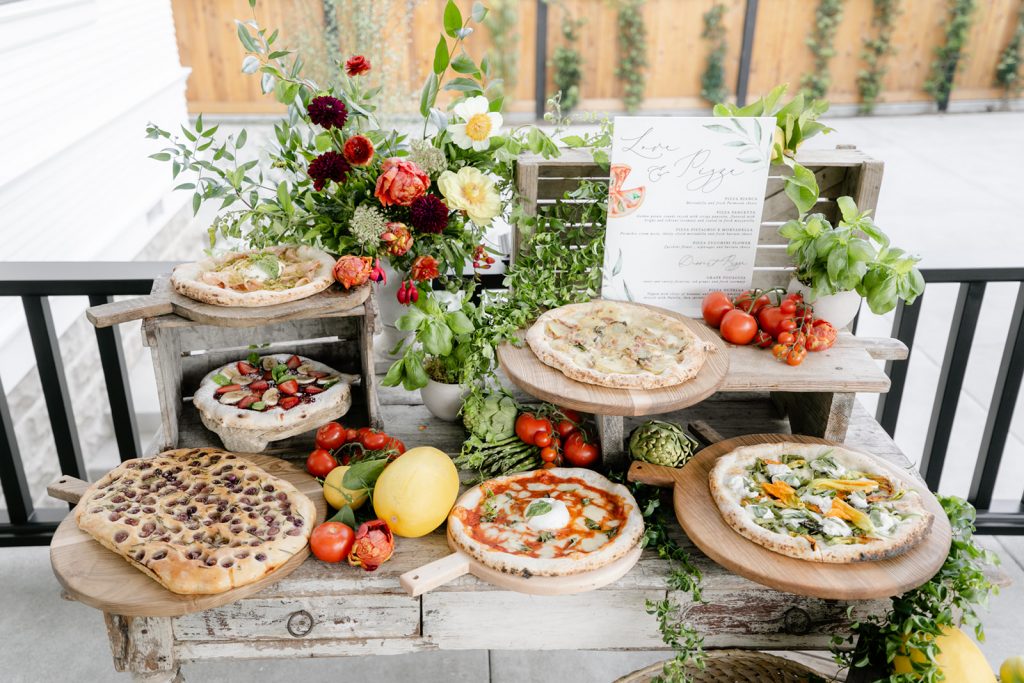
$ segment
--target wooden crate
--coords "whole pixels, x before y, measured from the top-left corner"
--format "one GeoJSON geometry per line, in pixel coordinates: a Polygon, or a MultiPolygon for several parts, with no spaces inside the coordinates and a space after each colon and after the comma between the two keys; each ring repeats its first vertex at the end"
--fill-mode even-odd
{"type": "MultiPolygon", "coordinates": [[[[198,447],[221,443],[219,438],[203,426],[198,412],[191,404],[192,396],[202,378],[210,371],[233,360],[243,359],[256,344],[260,353],[295,353],[322,362],[340,372],[361,375],[361,386],[352,386],[352,405],[345,418],[355,424],[382,427],[373,358],[373,340],[375,303],[372,297],[364,304],[340,313],[320,314],[313,307],[306,318],[262,324],[255,321],[252,327],[224,327],[197,323],[176,315],[145,318],[142,325],[144,345],[151,349],[162,416],[162,432],[158,445],[159,450],[181,447],[198,447]]],[[[271,443],[266,451],[271,454],[295,450],[307,451],[313,435],[309,433],[271,443]]],[[[310,425],[311,431],[320,425],[310,425]]]]}
{"type": "MultiPolygon", "coordinates": [[[[834,149],[801,151],[796,158],[798,162],[815,173],[820,191],[820,199],[813,211],[823,213],[831,222],[839,219],[839,213],[836,198],[851,195],[861,210],[874,210],[877,205],[884,164],[851,146],[839,146],[834,149]]],[[[516,182],[527,215],[533,215],[563,198],[565,193],[578,187],[581,179],[608,181],[608,174],[594,162],[588,150],[564,150],[562,156],[548,160],[536,155],[522,155],[518,161],[516,182]]],[[[754,286],[765,288],[788,285],[792,266],[785,249],[787,240],[778,234],[778,228],[787,221],[797,217],[796,208],[784,192],[784,178],[792,173],[788,167],[776,164],[770,168],[754,269],[754,286]]],[[[513,258],[519,251],[521,236],[518,229],[513,232],[513,258]]]]}

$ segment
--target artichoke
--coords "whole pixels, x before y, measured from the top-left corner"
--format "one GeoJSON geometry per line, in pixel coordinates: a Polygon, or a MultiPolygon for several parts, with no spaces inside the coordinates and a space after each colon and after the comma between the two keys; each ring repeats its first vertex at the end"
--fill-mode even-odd
{"type": "Polygon", "coordinates": [[[670,467],[679,467],[687,462],[699,446],[698,442],[686,433],[682,427],[668,422],[653,420],[641,425],[634,430],[630,438],[629,449],[633,459],[670,467]]]}
{"type": "Polygon", "coordinates": [[[468,397],[463,408],[463,422],[470,433],[487,443],[493,443],[510,437],[515,434],[515,423],[518,413],[518,405],[513,398],[505,394],[493,394],[485,397],[475,396],[468,397]]]}

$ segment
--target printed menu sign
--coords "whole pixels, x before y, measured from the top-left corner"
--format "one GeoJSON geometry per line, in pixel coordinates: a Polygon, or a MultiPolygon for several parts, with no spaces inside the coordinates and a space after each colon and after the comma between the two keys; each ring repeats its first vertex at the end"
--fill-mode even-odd
{"type": "Polygon", "coordinates": [[[673,117],[616,117],[611,155],[611,176],[602,297],[651,304],[692,316],[699,316],[701,301],[708,291],[737,292],[750,287],[766,188],[770,153],[775,127],[775,118],[673,117]]]}

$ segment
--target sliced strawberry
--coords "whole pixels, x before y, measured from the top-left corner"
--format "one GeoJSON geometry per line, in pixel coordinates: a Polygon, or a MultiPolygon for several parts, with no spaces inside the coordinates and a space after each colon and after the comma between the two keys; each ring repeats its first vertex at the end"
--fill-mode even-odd
{"type": "Polygon", "coordinates": [[[278,385],[278,388],[281,393],[292,395],[297,394],[299,386],[297,380],[291,379],[293,380],[288,380],[278,385]]]}
{"type": "Polygon", "coordinates": [[[215,394],[224,394],[233,391],[239,391],[242,387],[237,384],[227,384],[229,385],[220,386],[215,392],[215,394]]]}
{"type": "Polygon", "coordinates": [[[238,372],[244,375],[252,374],[257,372],[257,368],[245,361],[238,361],[236,365],[238,372]]]}
{"type": "Polygon", "coordinates": [[[321,393],[325,390],[324,389],[313,384],[311,384],[306,386],[304,390],[306,394],[313,395],[321,393]]]}
{"type": "Polygon", "coordinates": [[[308,375],[317,379],[322,378],[329,376],[329,374],[324,372],[315,371],[311,370],[311,371],[307,372],[308,375]]]}
{"type": "Polygon", "coordinates": [[[286,362],[286,366],[291,370],[295,370],[302,364],[302,360],[296,355],[292,355],[286,362]]]}
{"type": "Polygon", "coordinates": [[[269,386],[268,382],[264,380],[258,380],[249,384],[248,387],[251,391],[260,392],[267,390],[269,386]]]}
{"type": "Polygon", "coordinates": [[[300,400],[298,397],[292,396],[285,396],[278,401],[278,405],[284,410],[288,410],[299,404],[300,400]]]}
{"type": "Polygon", "coordinates": [[[250,408],[250,406],[258,401],[258,397],[255,395],[249,395],[242,398],[236,405],[239,409],[246,409],[250,408]]]}

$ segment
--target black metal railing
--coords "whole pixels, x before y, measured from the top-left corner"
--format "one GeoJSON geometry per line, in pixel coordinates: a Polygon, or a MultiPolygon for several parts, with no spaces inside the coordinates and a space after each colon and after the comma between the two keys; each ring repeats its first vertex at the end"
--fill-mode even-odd
{"type": "MultiPolygon", "coordinates": [[[[158,262],[21,262],[0,264],[0,296],[21,298],[53,435],[56,457],[62,474],[86,478],[85,466],[49,300],[50,296],[88,296],[90,306],[109,302],[114,295],[149,294],[155,277],[168,271],[173,264],[158,262]]],[[[7,519],[0,519],[0,546],[46,544],[67,509],[60,507],[35,507],[26,477],[4,388],[0,380],[0,480],[7,509],[7,519]]],[[[115,328],[96,329],[100,359],[110,404],[115,436],[121,460],[136,457],[140,452],[139,437],[120,337],[115,328]]]]}
{"type": "MultiPolygon", "coordinates": [[[[984,428],[967,499],[978,509],[977,527],[980,534],[1024,534],[1024,499],[1011,501],[993,500],[996,478],[1010,439],[1010,428],[1024,370],[1024,268],[982,268],[978,269],[931,269],[922,271],[928,285],[958,284],[958,294],[951,318],[950,329],[930,418],[920,470],[930,489],[937,490],[948,453],[949,442],[984,296],[988,283],[1017,283],[1017,294],[984,428]]],[[[895,432],[903,396],[910,359],[902,361],[889,361],[885,368],[891,379],[890,391],[880,397],[876,417],[884,429],[892,436],[895,432]]],[[[904,342],[912,350],[923,300],[919,299],[914,305],[897,307],[892,335],[904,342]]]]}

